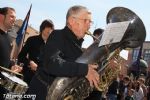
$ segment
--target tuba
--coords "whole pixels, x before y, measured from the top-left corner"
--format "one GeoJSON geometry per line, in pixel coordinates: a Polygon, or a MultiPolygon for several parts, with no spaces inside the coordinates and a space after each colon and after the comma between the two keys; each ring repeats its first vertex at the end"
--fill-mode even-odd
{"type": "MultiPolygon", "coordinates": [[[[105,91],[106,89],[111,83],[113,79],[113,78],[117,77],[117,75],[120,70],[121,65],[120,64],[121,59],[119,55],[119,53],[122,49],[129,48],[135,48],[139,46],[144,42],[146,35],[146,33],[144,25],[142,21],[135,13],[128,9],[123,7],[115,7],[110,10],[107,15],[107,23],[113,23],[126,21],[130,21],[130,24],[125,33],[123,37],[120,42],[106,45],[99,47],[98,48],[99,43],[97,42],[95,42],[87,48],[87,49],[76,61],[76,62],[81,63],[85,63],[90,64],[97,63],[101,65],[103,65],[97,69],[97,70],[100,76],[99,91],[105,91]]],[[[88,94],[93,91],[93,89],[90,85],[88,81],[85,77],[75,77],[71,78],[65,77],[57,77],[53,82],[48,88],[48,92],[47,95],[46,100],[82,100],[90,95],[88,94]]]]}

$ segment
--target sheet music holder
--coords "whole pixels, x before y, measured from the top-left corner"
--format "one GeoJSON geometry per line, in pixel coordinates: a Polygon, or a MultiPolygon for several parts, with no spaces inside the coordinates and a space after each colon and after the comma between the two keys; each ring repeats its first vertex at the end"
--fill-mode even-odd
{"type": "Polygon", "coordinates": [[[121,41],[126,31],[127,30],[130,23],[130,21],[125,21],[123,22],[109,23],[106,27],[105,32],[104,30],[103,35],[99,44],[99,47],[104,45],[120,42],[121,41]]]}

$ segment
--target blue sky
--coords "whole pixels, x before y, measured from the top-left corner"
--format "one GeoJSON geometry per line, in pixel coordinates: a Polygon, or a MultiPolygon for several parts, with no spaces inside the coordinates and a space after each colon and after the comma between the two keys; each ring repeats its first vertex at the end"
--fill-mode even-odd
{"type": "MultiPolygon", "coordinates": [[[[100,28],[105,28],[106,24],[106,17],[109,10],[114,7],[120,6],[125,7],[131,10],[137,14],[142,20],[145,26],[147,34],[146,39],[146,41],[150,41],[150,14],[148,10],[149,8],[150,10],[150,1],[148,0],[0,0],[0,7],[9,6],[15,8],[17,15],[17,19],[24,19],[29,9],[30,5],[31,4],[32,4],[31,17],[30,15],[29,25],[30,25],[37,30],[39,30],[39,27],[41,23],[44,19],[49,19],[53,20],[56,29],[60,29],[64,27],[65,23],[65,19],[66,13],[68,9],[69,8],[74,5],[82,5],[87,7],[92,13],[94,23],[91,27],[90,31],[93,32],[94,29],[97,28],[102,27],[100,28]]],[[[88,36],[85,37],[85,43],[84,41],[83,47],[85,47],[89,46],[92,42],[92,38],[88,36]]]]}

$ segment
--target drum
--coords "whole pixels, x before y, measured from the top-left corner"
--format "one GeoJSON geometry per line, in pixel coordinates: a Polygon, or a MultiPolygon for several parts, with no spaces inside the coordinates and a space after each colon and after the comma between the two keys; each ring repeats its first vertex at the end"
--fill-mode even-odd
{"type": "Polygon", "coordinates": [[[19,94],[23,94],[27,91],[28,87],[27,83],[26,83],[21,79],[17,77],[13,74],[10,74],[6,72],[1,72],[1,74],[2,74],[4,78],[1,80],[1,85],[7,90],[11,93],[19,94]]]}

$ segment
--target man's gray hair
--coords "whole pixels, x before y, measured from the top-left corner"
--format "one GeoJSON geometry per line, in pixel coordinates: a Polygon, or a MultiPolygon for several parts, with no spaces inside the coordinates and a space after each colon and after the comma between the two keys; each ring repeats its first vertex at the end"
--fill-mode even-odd
{"type": "Polygon", "coordinates": [[[86,7],[78,5],[74,5],[76,6],[73,6],[70,8],[69,9],[66,16],[66,24],[68,19],[70,16],[76,16],[80,14],[80,11],[84,11],[82,10],[87,11],[87,13],[91,14],[91,12],[89,12],[89,11],[86,7]]]}

